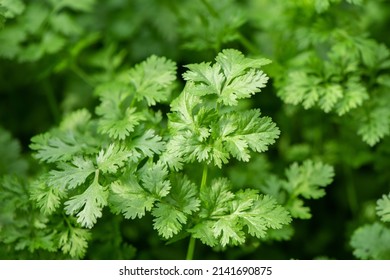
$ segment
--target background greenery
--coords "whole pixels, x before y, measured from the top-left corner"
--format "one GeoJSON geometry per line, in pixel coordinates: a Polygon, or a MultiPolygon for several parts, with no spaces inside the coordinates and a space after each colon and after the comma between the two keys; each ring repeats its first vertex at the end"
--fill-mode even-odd
{"type": "MultiPolygon", "coordinates": [[[[197,259],[307,259],[320,258],[343,259],[390,259],[390,189],[390,60],[389,49],[390,3],[386,0],[245,0],[241,1],[181,0],[109,0],[0,0],[0,159],[1,192],[0,197],[0,258],[70,258],[47,248],[42,235],[38,244],[31,244],[41,221],[24,213],[39,213],[29,198],[29,184],[43,168],[31,155],[30,144],[33,136],[57,126],[65,116],[78,109],[87,108],[92,114],[99,100],[94,90],[153,54],[166,57],[178,64],[178,92],[183,88],[183,65],[211,60],[224,48],[236,48],[246,55],[265,57],[273,61],[263,69],[271,77],[267,87],[249,101],[248,107],[259,107],[264,115],[272,117],[282,134],[269,151],[247,164],[232,163],[224,171],[235,185],[260,186],[271,173],[283,177],[285,169],[293,163],[311,159],[320,160],[333,166],[335,170],[334,182],[326,188],[326,197],[308,202],[312,215],[311,219],[293,220],[294,232],[288,240],[253,240],[244,245],[220,251],[201,245],[196,248],[197,259]]],[[[103,217],[91,231],[91,238],[84,259],[132,258],[141,259],[180,259],[185,257],[187,240],[166,244],[152,229],[152,216],[138,220],[126,220],[105,210],[103,217]]],[[[169,110],[168,104],[161,104],[157,106],[165,115],[169,110]]]]}

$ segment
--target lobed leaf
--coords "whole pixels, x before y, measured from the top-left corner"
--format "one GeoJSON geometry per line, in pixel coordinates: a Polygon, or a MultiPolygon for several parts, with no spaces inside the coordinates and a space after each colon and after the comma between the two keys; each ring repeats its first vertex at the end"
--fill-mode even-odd
{"type": "Polygon", "coordinates": [[[98,218],[102,217],[102,211],[103,207],[107,205],[108,193],[105,188],[100,185],[97,179],[99,175],[95,175],[95,179],[92,183],[82,194],[76,195],[72,197],[64,203],[66,212],[67,214],[72,215],[76,214],[78,223],[87,228],[92,228],[96,222],[98,218]]]}
{"type": "Polygon", "coordinates": [[[116,181],[110,184],[110,195],[109,200],[110,208],[116,213],[122,213],[126,219],[131,219],[140,218],[144,216],[146,211],[150,211],[152,208],[156,200],[156,198],[151,195],[146,191],[134,180],[128,180],[125,182],[116,181]]]}
{"type": "Polygon", "coordinates": [[[72,189],[83,184],[90,175],[95,172],[95,168],[91,160],[80,157],[75,157],[71,163],[60,162],[56,165],[59,170],[51,170],[49,173],[48,184],[53,187],[61,189],[72,189]]]}
{"type": "Polygon", "coordinates": [[[41,161],[45,161],[49,163],[60,161],[67,161],[73,158],[73,156],[83,151],[85,145],[80,145],[75,138],[73,134],[69,133],[60,137],[53,136],[49,133],[45,133],[34,136],[31,140],[30,148],[37,151],[34,157],[41,161]]]}
{"type": "Polygon", "coordinates": [[[130,83],[134,86],[135,96],[136,100],[140,101],[145,99],[148,105],[149,106],[154,105],[158,102],[167,101],[170,95],[172,85],[176,78],[176,64],[172,61],[163,57],[158,57],[153,55],[143,62],[137,65],[129,71],[130,83]]]}
{"type": "Polygon", "coordinates": [[[60,205],[62,199],[66,194],[62,189],[58,188],[51,187],[46,184],[44,178],[40,178],[42,179],[38,180],[33,184],[31,192],[31,199],[35,201],[43,214],[51,215],[60,205]]]}
{"type": "Polygon", "coordinates": [[[186,66],[189,70],[183,74],[183,78],[190,84],[189,90],[195,94],[200,96],[209,95],[217,95],[217,102],[222,103],[228,106],[234,106],[238,105],[237,99],[247,98],[257,92],[266,85],[268,78],[263,72],[257,69],[270,62],[265,59],[253,59],[245,58],[242,53],[236,50],[228,49],[218,54],[215,64],[211,66],[210,63],[191,64],[186,66]]]}
{"type": "Polygon", "coordinates": [[[378,216],[380,216],[381,220],[384,222],[390,222],[390,195],[383,195],[382,198],[377,201],[377,205],[376,208],[378,216]]]}
{"type": "Polygon", "coordinates": [[[188,216],[194,212],[198,211],[200,205],[200,201],[197,197],[197,187],[186,177],[178,177],[172,183],[172,187],[169,194],[160,201],[153,210],[152,214],[154,217],[154,228],[165,238],[169,238],[181,231],[183,225],[187,224],[188,216]]]}
{"type": "Polygon", "coordinates": [[[85,254],[88,246],[88,242],[91,238],[91,234],[88,230],[81,228],[68,228],[68,229],[59,233],[59,246],[64,254],[69,254],[73,258],[81,259],[85,254]]]}
{"type": "Polygon", "coordinates": [[[305,198],[309,199],[310,198],[316,199],[321,197],[325,195],[325,192],[322,188],[330,184],[334,175],[334,170],[332,166],[324,164],[320,162],[314,162],[310,160],[306,160],[300,167],[297,163],[293,163],[287,171],[286,169],[286,174],[287,180],[286,187],[289,192],[294,193],[294,196],[301,195],[305,198]]]}
{"type": "Polygon", "coordinates": [[[161,154],[165,147],[165,142],[163,141],[161,136],[155,134],[154,130],[149,129],[141,135],[137,137],[133,138],[128,146],[129,150],[132,152],[133,160],[139,159],[141,155],[144,157],[152,157],[156,154],[161,154]]]}
{"type": "Polygon", "coordinates": [[[106,150],[101,150],[97,156],[96,160],[98,168],[104,173],[116,173],[118,169],[122,167],[132,154],[131,152],[126,149],[126,148],[116,144],[112,143],[113,144],[110,144],[106,150]]]}
{"type": "Polygon", "coordinates": [[[200,238],[203,243],[212,246],[218,244],[222,246],[243,244],[246,239],[246,232],[250,235],[260,238],[265,238],[268,229],[279,229],[291,222],[291,218],[287,210],[277,204],[276,200],[269,196],[260,196],[256,190],[247,189],[239,191],[235,194],[230,191],[229,182],[223,177],[213,181],[211,186],[201,192],[201,198],[202,206],[199,215],[201,219],[199,223],[189,230],[195,237],[200,238]]]}
{"type": "Polygon", "coordinates": [[[382,259],[387,260],[390,258],[390,230],[383,225],[379,223],[375,223],[373,224],[368,224],[357,229],[353,234],[350,241],[351,246],[354,248],[353,254],[360,259],[369,259],[378,260],[382,259]]]}

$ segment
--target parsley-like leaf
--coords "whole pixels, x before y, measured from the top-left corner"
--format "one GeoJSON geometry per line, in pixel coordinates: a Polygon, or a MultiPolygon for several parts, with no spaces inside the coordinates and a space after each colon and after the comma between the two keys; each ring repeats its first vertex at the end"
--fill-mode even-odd
{"type": "Polygon", "coordinates": [[[116,173],[118,169],[118,168],[122,167],[132,154],[132,153],[125,148],[118,145],[112,144],[110,144],[106,150],[101,150],[98,154],[96,159],[98,168],[104,173],[116,173]]]}
{"type": "Polygon", "coordinates": [[[390,229],[379,223],[375,223],[371,225],[366,225],[359,228],[353,233],[350,243],[354,249],[353,253],[357,258],[362,259],[367,259],[380,260],[378,259],[388,260],[390,257],[390,229]]]}
{"type": "Polygon", "coordinates": [[[59,162],[57,166],[59,170],[50,170],[49,175],[48,181],[50,186],[62,189],[72,189],[83,184],[90,175],[95,172],[95,168],[91,160],[80,157],[75,157],[71,163],[59,162]]]}
{"type": "Polygon", "coordinates": [[[154,228],[165,238],[170,238],[182,229],[182,225],[186,224],[189,215],[198,210],[200,205],[200,201],[197,197],[197,188],[187,177],[178,177],[173,183],[169,195],[165,197],[161,202],[157,203],[156,207],[153,209],[152,214],[155,217],[154,222],[154,228]]]}
{"type": "Polygon", "coordinates": [[[288,180],[288,186],[285,186],[288,190],[296,195],[299,194],[308,199],[312,198],[317,199],[325,195],[324,187],[330,184],[334,175],[334,171],[332,167],[324,164],[320,162],[314,162],[310,160],[306,160],[300,167],[297,163],[293,163],[290,167],[286,172],[286,176],[288,180]]]}
{"type": "Polygon", "coordinates": [[[280,132],[279,130],[269,117],[260,117],[260,110],[256,109],[251,110],[243,113],[234,113],[222,116],[216,126],[213,127],[213,131],[218,130],[219,134],[222,139],[225,148],[236,158],[243,161],[249,161],[250,156],[249,153],[249,149],[250,149],[256,152],[263,152],[267,150],[269,145],[273,144],[278,137],[280,132]]]}
{"type": "Polygon", "coordinates": [[[201,192],[201,197],[202,207],[199,215],[203,219],[200,223],[194,226],[190,231],[194,237],[200,238],[204,243],[214,247],[217,243],[223,246],[230,244],[235,245],[242,244],[245,240],[245,227],[249,234],[259,238],[264,238],[266,235],[266,230],[271,228],[278,229],[284,225],[289,223],[291,219],[286,209],[277,204],[275,199],[268,196],[260,196],[256,190],[248,190],[240,191],[235,194],[231,192],[229,182],[224,178],[212,181],[211,186],[201,192]]]}
{"type": "Polygon", "coordinates": [[[184,79],[193,83],[191,90],[195,93],[201,95],[208,95],[213,94],[217,95],[217,101],[229,106],[236,106],[238,103],[237,99],[247,98],[257,92],[266,85],[268,78],[263,72],[257,69],[270,62],[265,59],[253,59],[245,58],[238,50],[228,49],[221,52],[216,59],[217,62],[211,67],[209,63],[193,64],[187,65],[188,71],[183,74],[184,79]]]}
{"type": "Polygon", "coordinates": [[[136,100],[140,101],[145,99],[149,106],[154,105],[158,102],[167,101],[170,95],[173,81],[176,79],[176,65],[174,62],[163,57],[158,57],[153,55],[145,61],[137,65],[129,71],[130,79],[130,83],[134,88],[136,100]]]}
{"type": "Polygon", "coordinates": [[[103,207],[107,204],[108,193],[103,186],[100,185],[98,181],[98,173],[96,170],[95,177],[92,183],[82,194],[71,197],[71,199],[65,202],[65,209],[68,215],[72,215],[77,213],[77,221],[83,226],[91,229],[96,222],[98,217],[99,219],[102,215],[102,211],[103,207]]]}
{"type": "Polygon", "coordinates": [[[150,211],[152,208],[156,199],[156,198],[152,196],[139,185],[138,182],[133,179],[129,179],[124,182],[114,181],[110,186],[111,194],[109,198],[110,208],[116,213],[123,213],[124,217],[128,219],[135,219],[136,217],[140,218],[144,216],[146,211],[150,211]]]}
{"type": "Polygon", "coordinates": [[[113,211],[117,213],[123,213],[125,217],[133,219],[137,217],[141,218],[146,212],[151,210],[155,202],[160,200],[168,194],[171,187],[170,182],[166,180],[167,172],[166,167],[161,163],[151,164],[153,163],[147,163],[143,169],[139,170],[136,175],[131,174],[122,180],[113,182],[110,186],[111,193],[110,198],[110,206],[113,211]]]}
{"type": "Polygon", "coordinates": [[[102,116],[98,123],[99,124],[98,128],[100,132],[104,134],[108,134],[111,138],[123,140],[132,132],[134,131],[136,126],[146,119],[142,112],[137,112],[135,108],[128,108],[123,111],[120,106],[117,102],[117,100],[110,100],[108,99],[103,101],[97,109],[97,114],[102,116]]]}
{"type": "Polygon", "coordinates": [[[377,206],[376,208],[378,216],[380,216],[382,221],[385,222],[390,222],[390,195],[383,195],[382,198],[377,201],[377,206]]]}
{"type": "Polygon", "coordinates": [[[82,258],[85,254],[88,246],[88,242],[92,234],[88,230],[81,228],[69,228],[64,231],[60,232],[59,237],[59,245],[61,249],[65,254],[69,254],[73,258],[82,258]]]}
{"type": "Polygon", "coordinates": [[[165,148],[165,143],[162,139],[162,137],[155,134],[155,131],[149,129],[141,135],[137,137],[133,138],[128,146],[132,153],[132,160],[138,160],[141,156],[146,157],[153,157],[154,154],[160,154],[165,148]]]}
{"type": "Polygon", "coordinates": [[[388,108],[388,104],[384,104],[386,105],[378,106],[374,107],[371,111],[361,116],[360,123],[359,121],[360,126],[358,130],[358,134],[362,137],[363,141],[364,141],[371,146],[373,146],[379,142],[385,136],[390,134],[390,111],[388,108]]]}
{"type": "Polygon", "coordinates": [[[42,213],[47,214],[51,214],[60,206],[62,198],[67,194],[60,188],[52,187],[48,186],[45,182],[45,178],[40,178],[33,184],[31,192],[31,198],[36,202],[40,209],[42,213]]]}

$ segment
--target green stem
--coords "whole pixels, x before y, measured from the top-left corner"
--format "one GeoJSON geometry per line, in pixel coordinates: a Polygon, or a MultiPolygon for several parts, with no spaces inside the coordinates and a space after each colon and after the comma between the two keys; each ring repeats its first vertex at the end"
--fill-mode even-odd
{"type": "Polygon", "coordinates": [[[259,51],[259,49],[254,45],[244,36],[240,33],[238,33],[238,38],[241,44],[252,53],[257,55],[260,54],[259,51]]]}
{"type": "Polygon", "coordinates": [[[347,194],[348,202],[350,209],[350,211],[354,214],[356,214],[358,211],[358,200],[355,187],[354,184],[353,176],[350,168],[346,167],[344,167],[344,173],[347,178],[346,190],[347,194]]]}
{"type": "Polygon", "coordinates": [[[95,85],[94,83],[87,74],[75,64],[74,63],[71,67],[71,70],[80,78],[87,84],[94,89],[95,85]]]}
{"type": "Polygon", "coordinates": [[[210,13],[213,17],[218,18],[219,16],[217,12],[210,4],[207,0],[201,0],[201,1],[206,7],[210,13]]]}
{"type": "Polygon", "coordinates": [[[55,122],[58,123],[60,120],[60,114],[61,116],[60,110],[57,103],[52,87],[47,83],[49,82],[44,82],[43,85],[43,91],[46,97],[50,110],[55,122]]]}
{"type": "Polygon", "coordinates": [[[203,191],[205,187],[207,182],[208,168],[207,164],[205,164],[203,168],[202,177],[200,189],[200,193],[201,192],[203,191]]]}
{"type": "Polygon", "coordinates": [[[193,258],[195,248],[195,244],[196,240],[195,238],[191,236],[189,243],[188,249],[187,251],[186,260],[192,260],[193,258]]]}
{"type": "MultiPolygon", "coordinates": [[[[196,240],[192,235],[190,238],[190,239],[187,251],[186,260],[192,260],[193,258],[195,248],[196,240]]],[[[201,184],[200,188],[200,192],[202,192],[206,186],[207,182],[208,170],[208,166],[206,163],[203,168],[201,184]]]]}

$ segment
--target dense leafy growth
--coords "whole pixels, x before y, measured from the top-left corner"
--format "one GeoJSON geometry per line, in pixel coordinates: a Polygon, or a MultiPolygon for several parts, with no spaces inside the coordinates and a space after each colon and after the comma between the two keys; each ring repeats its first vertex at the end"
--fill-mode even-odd
{"type": "Polygon", "coordinates": [[[390,9],[386,0],[261,0],[205,0],[163,1],[44,0],[40,1],[0,0],[0,202],[0,258],[22,259],[205,258],[337,258],[390,259],[390,196],[389,192],[390,122],[390,41],[387,35],[390,21],[390,9]]]}

